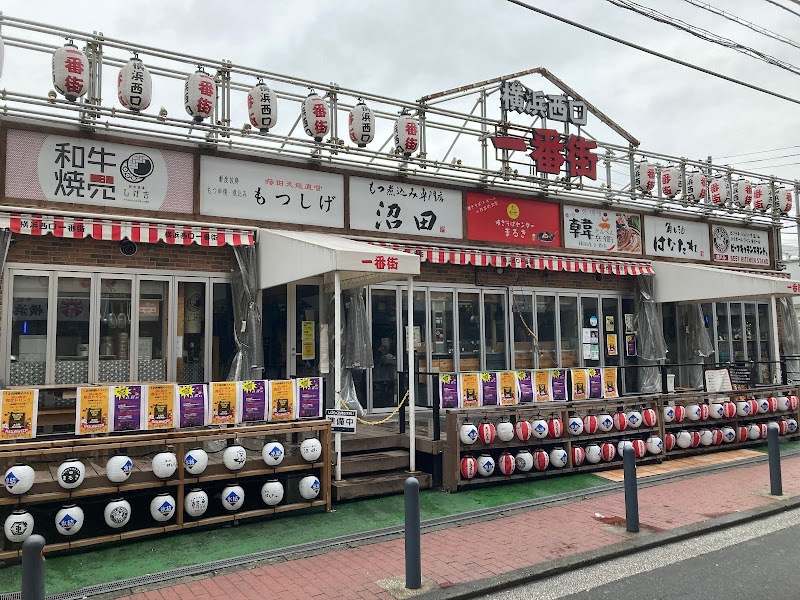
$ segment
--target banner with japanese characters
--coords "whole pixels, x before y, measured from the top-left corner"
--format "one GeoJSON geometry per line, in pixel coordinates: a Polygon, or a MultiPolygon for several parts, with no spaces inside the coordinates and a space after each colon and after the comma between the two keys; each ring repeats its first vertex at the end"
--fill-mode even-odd
{"type": "Polygon", "coordinates": [[[550,386],[552,393],[553,401],[568,401],[567,386],[567,369],[556,369],[550,371],[550,386]]]}
{"type": "Polygon", "coordinates": [[[481,402],[483,406],[494,406],[498,404],[498,377],[496,372],[483,372],[480,374],[481,384],[481,402]]]}
{"type": "Polygon", "coordinates": [[[178,399],[179,427],[185,427],[202,426],[207,424],[207,413],[208,399],[207,386],[204,384],[187,384],[178,386],[178,399]]]}
{"type": "Polygon", "coordinates": [[[551,371],[547,369],[542,369],[534,371],[534,380],[535,398],[536,402],[548,402],[553,400],[551,375],[551,371]]]}
{"type": "Polygon", "coordinates": [[[323,389],[321,377],[304,377],[296,380],[296,388],[298,411],[298,418],[322,418],[324,400],[322,396],[323,389]]]}
{"type": "Polygon", "coordinates": [[[533,383],[533,371],[521,370],[516,372],[517,376],[517,388],[519,403],[533,403],[535,399],[533,383]]]}
{"type": "Polygon", "coordinates": [[[474,372],[459,373],[460,408],[472,408],[480,406],[480,387],[479,374],[474,372]]]}
{"type": "Polygon", "coordinates": [[[269,380],[269,394],[268,398],[270,404],[269,421],[286,421],[296,419],[296,402],[295,385],[293,380],[269,380]]]}
{"type": "Polygon", "coordinates": [[[109,416],[112,410],[111,395],[112,388],[106,387],[78,387],[77,391],[76,404],[75,435],[98,434],[107,434],[110,430],[109,416]]]}
{"type": "Polygon", "coordinates": [[[251,380],[241,382],[241,422],[258,422],[267,420],[268,400],[268,385],[266,380],[251,380]]]}
{"type": "Polygon", "coordinates": [[[456,373],[441,373],[439,377],[439,389],[440,407],[443,409],[451,409],[458,408],[459,404],[459,394],[458,377],[456,373]]]}
{"type": "Polygon", "coordinates": [[[644,219],[645,239],[645,254],[668,257],[709,261],[711,257],[708,225],[705,223],[645,215],[644,219]]]}
{"type": "Polygon", "coordinates": [[[98,140],[11,130],[8,134],[6,150],[6,196],[11,198],[74,203],[116,208],[187,213],[192,213],[193,183],[192,154],[112,143],[98,140]]]}
{"type": "Polygon", "coordinates": [[[224,381],[226,382],[212,382],[209,384],[210,392],[209,413],[207,421],[210,425],[232,425],[239,422],[239,401],[238,386],[237,382],[224,381]]]}
{"type": "Polygon", "coordinates": [[[634,254],[642,254],[642,216],[637,214],[615,212],[602,209],[564,205],[563,210],[564,246],[568,248],[598,251],[619,252],[634,254]]]}
{"type": "Polygon", "coordinates": [[[506,406],[519,404],[518,403],[517,375],[515,371],[503,371],[498,373],[498,377],[500,394],[500,405],[506,406]]]}
{"type": "Polygon", "coordinates": [[[0,427],[0,441],[36,438],[38,414],[38,389],[17,389],[15,390],[0,390],[0,415],[2,415],[2,423],[0,427]]]}
{"type": "Polygon", "coordinates": [[[169,429],[176,426],[176,419],[175,421],[177,398],[177,386],[174,384],[152,384],[147,386],[146,397],[146,411],[144,423],[144,429],[149,430],[169,429]]]}
{"type": "Polygon", "coordinates": [[[603,398],[619,398],[618,381],[618,368],[602,368],[602,375],[603,398]]]}
{"type": "Polygon", "coordinates": [[[732,228],[721,225],[713,225],[712,229],[713,245],[713,260],[717,261],[737,264],[770,266],[770,248],[768,231],[732,228]]]}
{"type": "Polygon", "coordinates": [[[354,229],[436,237],[459,238],[463,236],[462,192],[418,184],[392,182],[367,178],[351,177],[349,181],[350,227],[354,229]]]}
{"type": "Polygon", "coordinates": [[[588,368],[589,397],[591,399],[599,399],[603,397],[602,378],[600,369],[596,368],[588,368]]]}
{"type": "Polygon", "coordinates": [[[471,240],[508,243],[530,246],[540,246],[557,248],[561,246],[560,221],[559,204],[478,193],[467,193],[467,238],[471,240]]]}
{"type": "Polygon", "coordinates": [[[589,397],[589,374],[588,369],[576,368],[572,368],[570,371],[570,378],[572,383],[571,400],[575,401],[580,400],[587,400],[589,397]]]}
{"type": "Polygon", "coordinates": [[[299,169],[249,161],[203,156],[201,160],[200,187],[200,212],[204,215],[247,219],[251,221],[269,221],[344,228],[344,176],[313,170],[299,169]]]}
{"type": "Polygon", "coordinates": [[[124,385],[112,387],[113,431],[133,431],[141,429],[143,416],[142,408],[143,402],[143,393],[144,387],[140,385],[124,385]]]}

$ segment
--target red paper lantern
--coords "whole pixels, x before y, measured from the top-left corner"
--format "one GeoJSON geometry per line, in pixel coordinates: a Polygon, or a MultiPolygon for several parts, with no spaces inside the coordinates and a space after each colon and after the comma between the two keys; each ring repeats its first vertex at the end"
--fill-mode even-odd
{"type": "Polygon", "coordinates": [[[682,422],[686,417],[686,408],[681,405],[675,405],[674,409],[675,415],[674,421],[678,423],[682,422]]]}
{"type": "Polygon", "coordinates": [[[723,401],[724,418],[729,419],[733,418],[736,414],[736,404],[732,401],[723,401]]]}
{"type": "Polygon", "coordinates": [[[571,450],[572,458],[572,466],[577,467],[582,465],[585,459],[586,454],[584,448],[580,446],[573,446],[571,450]]]}
{"type": "Polygon", "coordinates": [[[517,437],[520,441],[527,441],[531,438],[532,430],[530,422],[525,420],[517,422],[515,426],[515,433],[517,437]]]}
{"type": "Polygon", "coordinates": [[[496,429],[494,424],[489,422],[483,422],[478,427],[478,436],[481,441],[485,444],[491,444],[494,440],[496,436],[496,429]]]}
{"type": "Polygon", "coordinates": [[[608,462],[612,461],[616,456],[616,449],[613,443],[609,442],[604,442],[601,446],[601,457],[603,461],[608,462]]]}
{"type": "Polygon", "coordinates": [[[648,427],[654,427],[657,423],[657,412],[653,409],[649,408],[642,411],[642,419],[644,424],[648,427]]]}
{"type": "Polygon", "coordinates": [[[694,448],[698,448],[701,443],[701,436],[700,432],[696,431],[692,431],[690,432],[691,436],[691,447],[694,448]]]}
{"type": "Polygon", "coordinates": [[[597,432],[598,428],[598,418],[594,415],[587,415],[583,417],[584,432],[588,434],[593,434],[597,432]]]}
{"type": "Polygon", "coordinates": [[[671,433],[666,433],[664,442],[665,448],[668,451],[672,450],[676,444],[676,438],[675,434],[671,433]]]}
{"type": "Polygon", "coordinates": [[[550,437],[555,438],[560,438],[563,433],[563,423],[561,419],[556,417],[548,419],[548,430],[550,437]]]}
{"type": "Polygon", "coordinates": [[[462,477],[466,479],[471,479],[475,477],[478,468],[477,461],[473,456],[464,456],[461,461],[461,465],[460,469],[462,477]]]}
{"type": "Polygon", "coordinates": [[[53,84],[56,90],[68,100],[74,102],[80,97],[87,93],[89,85],[89,64],[87,56],[72,43],[67,44],[55,50],[52,57],[52,66],[53,84]]]}
{"type": "Polygon", "coordinates": [[[549,456],[547,452],[540,449],[538,449],[533,452],[534,468],[538,471],[543,471],[548,468],[549,462],[549,456]]]}
{"type": "Polygon", "coordinates": [[[511,475],[515,470],[515,459],[509,452],[505,452],[500,455],[497,462],[497,465],[503,475],[511,475]]]}
{"type": "Polygon", "coordinates": [[[623,412],[616,412],[613,417],[613,424],[616,429],[620,431],[624,431],[627,426],[627,415],[623,412]]]}

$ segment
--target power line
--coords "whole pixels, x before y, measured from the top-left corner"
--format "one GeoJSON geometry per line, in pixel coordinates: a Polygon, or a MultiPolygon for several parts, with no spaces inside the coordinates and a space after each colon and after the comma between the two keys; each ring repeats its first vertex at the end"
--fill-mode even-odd
{"type": "Polygon", "coordinates": [[[722,159],[753,155],[774,152],[791,149],[800,148],[800,144],[791,146],[773,149],[758,151],[744,153],[738,154],[715,157],[716,160],[722,159]]]}
{"type": "Polygon", "coordinates": [[[741,161],[734,161],[733,165],[734,164],[745,164],[757,162],[773,161],[774,160],[800,156],[800,152],[795,154],[791,154],[779,156],[775,156],[766,158],[749,160],[741,161]]]}
{"type": "Polygon", "coordinates": [[[663,23],[690,34],[700,39],[725,47],[783,69],[800,76],[800,68],[792,64],[730,39],[718,35],[710,31],[691,24],[630,0],[605,0],[617,7],[626,9],[656,21],[663,23]]]}
{"type": "Polygon", "coordinates": [[[670,56],[644,47],[634,43],[598,30],[528,4],[519,0],[506,0],[508,2],[553,19],[626,46],[705,74],[778,98],[800,105],[800,100],[743,81],[670,56]]]}
{"type": "Polygon", "coordinates": [[[795,11],[773,0],[765,0],[765,1],[778,7],[786,11],[795,15],[795,16],[800,17],[800,13],[798,13],[795,11]]]}
{"type": "Polygon", "coordinates": [[[751,169],[759,170],[779,168],[784,167],[800,165],[800,162],[795,162],[793,163],[788,163],[776,165],[770,165],[751,167],[751,169]]]}

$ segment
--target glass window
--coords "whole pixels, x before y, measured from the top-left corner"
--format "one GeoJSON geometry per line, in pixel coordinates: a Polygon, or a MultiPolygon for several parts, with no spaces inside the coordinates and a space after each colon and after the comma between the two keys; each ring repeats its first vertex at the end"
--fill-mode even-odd
{"type": "MultiPolygon", "coordinates": [[[[287,285],[281,285],[264,290],[262,296],[262,329],[264,349],[265,375],[266,379],[282,379],[286,378],[287,356],[287,311],[288,304],[287,297],[288,289],[287,285]]],[[[330,332],[334,329],[331,325],[330,332]]]]}
{"type": "MultiPolygon", "coordinates": [[[[678,326],[677,307],[677,303],[664,303],[661,305],[662,313],[662,323],[665,341],[667,349],[667,363],[678,364],[680,360],[678,349],[677,330],[678,326]]],[[[671,369],[670,373],[675,373],[671,369]]]]}
{"type": "MultiPolygon", "coordinates": [[[[231,289],[231,283],[213,283],[212,342],[212,381],[222,381],[227,379],[237,350],[233,329],[234,325],[231,289]]],[[[249,377],[249,369],[251,365],[245,365],[245,377],[249,377]]]]}
{"type": "Polygon", "coordinates": [[[453,297],[451,292],[430,292],[431,304],[432,348],[432,360],[431,371],[436,372],[454,372],[454,364],[453,297]]]}
{"type": "Polygon", "coordinates": [[[579,322],[577,297],[563,296],[559,296],[560,333],[561,349],[561,366],[562,368],[579,367],[579,345],[578,326],[579,322]]]}
{"type": "MultiPolygon", "coordinates": [[[[427,342],[426,307],[426,295],[424,291],[414,291],[413,314],[414,323],[413,336],[415,363],[410,366],[413,371],[425,373],[429,371],[426,354],[427,342]]],[[[421,375],[416,377],[415,404],[424,406],[428,405],[428,375],[421,375]]],[[[407,332],[408,322],[407,318],[408,296],[407,290],[402,290],[402,297],[403,347],[403,363],[408,371],[407,358],[408,354],[407,343],[407,332]]]]}
{"type": "Polygon", "coordinates": [[[729,305],[731,324],[731,336],[734,361],[742,361],[746,360],[744,339],[745,335],[741,303],[731,303],[729,305]]]}
{"type": "Polygon", "coordinates": [[[372,334],[372,342],[374,361],[374,367],[372,372],[373,390],[373,408],[385,408],[397,405],[396,393],[397,389],[397,303],[396,289],[373,289],[371,290],[372,334]]]}
{"type": "Polygon", "coordinates": [[[481,371],[480,356],[481,345],[480,326],[480,309],[479,292],[466,292],[458,291],[459,351],[459,371],[481,371]]]}
{"type": "Polygon", "coordinates": [[[508,369],[507,347],[506,340],[507,336],[506,317],[506,298],[504,294],[484,293],[483,299],[484,303],[484,319],[485,329],[484,344],[486,355],[486,370],[503,370],[508,369]]]}
{"type": "Polygon", "coordinates": [[[9,386],[42,385],[46,383],[49,275],[38,276],[14,275],[12,282],[12,299],[10,373],[9,386]]]}
{"type": "Polygon", "coordinates": [[[512,315],[514,331],[514,344],[515,360],[514,364],[516,369],[534,369],[534,336],[529,332],[533,331],[534,324],[533,317],[533,296],[526,294],[525,295],[517,294],[513,296],[513,304],[512,315]]]}
{"type": "Polygon", "coordinates": [[[600,365],[600,345],[603,340],[602,333],[603,329],[600,322],[600,314],[598,308],[598,299],[595,297],[582,297],[581,302],[581,349],[584,366],[595,367],[600,365]]]}
{"type": "Polygon", "coordinates": [[[555,296],[544,295],[536,294],[536,330],[538,338],[537,348],[538,364],[538,368],[554,368],[559,366],[559,358],[557,352],[557,345],[556,326],[557,320],[555,296]]]}
{"type": "Polygon", "coordinates": [[[55,384],[81,384],[88,383],[88,368],[89,350],[91,279],[88,277],[59,276],[57,280],[56,319],[56,349],[55,384]]]}
{"type": "MultiPolygon", "coordinates": [[[[319,349],[316,333],[320,318],[319,295],[319,285],[296,285],[296,342],[297,346],[296,353],[296,376],[300,377],[317,376],[319,370],[318,363],[319,349]]],[[[343,294],[343,309],[347,310],[345,299],[349,294],[343,294]]]]}
{"type": "Polygon", "coordinates": [[[130,369],[130,349],[132,281],[128,279],[101,279],[100,289],[99,340],[98,351],[99,355],[98,382],[127,382],[131,380],[130,369]]]}
{"type": "MultiPolygon", "coordinates": [[[[715,323],[713,317],[713,304],[709,303],[703,303],[701,306],[705,326],[713,347],[715,346],[716,331],[715,330],[715,323]]],[[[718,359],[715,352],[704,359],[705,364],[711,364],[716,363],[718,359]]]]}
{"type": "MultiPolygon", "coordinates": [[[[139,327],[137,344],[138,356],[138,381],[166,381],[168,327],[169,287],[169,281],[147,280],[140,280],[139,285],[139,306],[138,311],[139,327]]],[[[101,355],[102,353],[102,338],[101,340],[101,355]]]]}
{"type": "Polygon", "coordinates": [[[749,361],[758,361],[757,318],[756,303],[745,303],[744,306],[745,321],[744,326],[744,336],[746,356],[749,361]]]}
{"type": "Polygon", "coordinates": [[[635,393],[639,391],[639,377],[637,340],[635,318],[635,301],[631,298],[622,298],[622,307],[623,321],[619,324],[620,334],[624,334],[624,339],[621,352],[625,352],[624,365],[624,389],[626,393],[635,393]]]}
{"type": "Polygon", "coordinates": [[[730,327],[728,317],[728,303],[716,303],[716,328],[719,357],[719,363],[726,363],[731,362],[730,327]]]}
{"type": "Polygon", "coordinates": [[[206,282],[197,282],[179,281],[178,286],[178,337],[182,340],[181,353],[177,362],[177,383],[199,383],[205,381],[205,337],[206,325],[205,312],[206,282]]]}
{"type": "Polygon", "coordinates": [[[618,298],[602,298],[602,319],[600,326],[603,333],[601,337],[601,344],[606,366],[620,366],[621,345],[625,341],[619,330],[620,326],[618,303],[618,298]]]}
{"type": "Polygon", "coordinates": [[[769,311],[769,305],[764,303],[757,304],[758,322],[757,334],[758,338],[758,358],[763,364],[759,365],[760,381],[765,384],[773,381],[774,365],[768,363],[770,361],[775,360],[772,352],[773,349],[771,339],[771,321],[769,311]]]}

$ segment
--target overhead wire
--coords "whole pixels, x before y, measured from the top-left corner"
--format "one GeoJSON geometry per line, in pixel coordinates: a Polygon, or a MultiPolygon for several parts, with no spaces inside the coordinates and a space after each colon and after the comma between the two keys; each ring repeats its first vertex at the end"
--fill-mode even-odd
{"type": "Polygon", "coordinates": [[[742,161],[733,161],[732,165],[733,164],[747,164],[757,162],[766,162],[775,160],[800,156],[800,153],[793,153],[795,154],[790,154],[778,156],[769,157],[765,158],[748,160],[742,161]]]}
{"type": "Polygon", "coordinates": [[[798,17],[800,17],[800,13],[797,12],[773,0],[765,0],[765,1],[786,11],[793,14],[798,17]]]}
{"type": "Polygon", "coordinates": [[[790,146],[772,149],[743,153],[738,154],[715,157],[717,159],[723,159],[740,157],[774,152],[796,148],[800,148],[800,145],[794,145],[790,146]]]}

